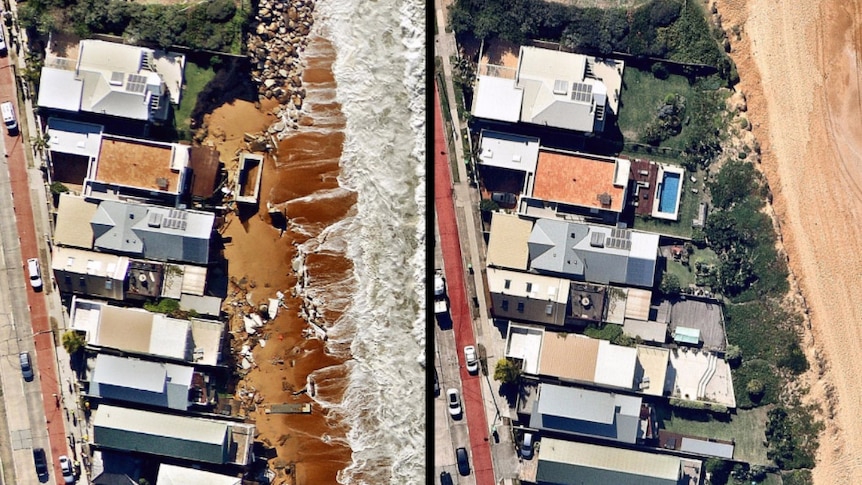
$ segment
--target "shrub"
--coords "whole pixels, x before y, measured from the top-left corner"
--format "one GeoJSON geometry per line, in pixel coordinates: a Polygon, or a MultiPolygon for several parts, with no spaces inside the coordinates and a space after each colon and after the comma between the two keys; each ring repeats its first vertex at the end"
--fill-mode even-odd
{"type": "Polygon", "coordinates": [[[517,382],[518,378],[520,377],[521,371],[514,361],[506,358],[499,359],[495,367],[494,374],[494,379],[504,384],[507,384],[517,382]]]}
{"type": "Polygon", "coordinates": [[[662,278],[660,286],[660,290],[665,296],[670,297],[675,297],[679,295],[681,291],[681,287],[679,279],[676,275],[669,273],[665,273],[662,278]]]}
{"type": "Polygon", "coordinates": [[[765,389],[764,383],[757,379],[752,379],[746,384],[746,389],[752,401],[757,402],[763,396],[765,389]]]}

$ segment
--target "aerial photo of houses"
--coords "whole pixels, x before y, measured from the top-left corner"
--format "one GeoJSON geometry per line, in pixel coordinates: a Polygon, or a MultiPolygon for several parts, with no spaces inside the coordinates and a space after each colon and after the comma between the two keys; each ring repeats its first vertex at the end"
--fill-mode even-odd
{"type": "Polygon", "coordinates": [[[420,483],[424,475],[424,439],[412,426],[421,426],[424,401],[405,408],[386,386],[421,395],[424,353],[422,303],[421,229],[424,225],[424,154],[405,141],[425,142],[419,94],[403,80],[408,63],[417,86],[425,70],[414,68],[424,46],[409,39],[422,35],[421,5],[413,0],[382,2],[374,10],[378,24],[402,26],[382,67],[362,76],[391,97],[387,117],[377,116],[374,137],[351,131],[376,96],[357,91],[341,58],[369,67],[379,62],[368,47],[356,58],[354,35],[373,45],[381,39],[354,29],[362,3],[258,0],[159,1],[7,0],[0,7],[0,108],[4,159],[0,171],[0,250],[3,273],[0,284],[0,484],[259,485],[354,483],[420,483]],[[368,461],[364,442],[386,428],[390,445],[407,454],[400,460],[368,461]],[[406,295],[397,312],[387,308],[390,293],[377,289],[386,277],[405,271],[415,283],[398,288],[406,295]],[[386,366],[410,368],[363,384],[368,369],[392,346],[386,366]],[[398,191],[384,200],[363,195],[396,178],[417,192],[398,191]],[[395,406],[408,424],[380,426],[395,406]],[[375,348],[374,354],[351,344],[354,337],[375,348]],[[384,235],[375,217],[389,221],[384,235]],[[406,241],[393,249],[391,237],[406,241]]]}
{"type": "MultiPolygon", "coordinates": [[[[858,17],[839,26],[803,8],[779,12],[761,1],[480,2],[435,1],[434,74],[435,144],[434,353],[434,482],[442,484],[633,484],[702,485],[860,483],[853,411],[858,386],[843,378],[855,374],[847,347],[859,343],[857,299],[829,274],[857,283],[852,263],[818,266],[838,250],[817,227],[835,216],[850,227],[850,213],[808,195],[807,183],[831,194],[820,182],[842,172],[849,185],[856,183],[859,155],[841,148],[839,162],[801,160],[809,134],[790,119],[795,94],[777,81],[780,70],[795,63],[778,51],[788,21],[812,14],[804,39],[859,36],[858,17]],[[799,143],[780,142],[790,132],[799,143]]],[[[836,98],[829,115],[833,129],[819,147],[847,137],[858,141],[860,122],[836,98]]],[[[858,81],[847,87],[856,101],[858,81]]]]}

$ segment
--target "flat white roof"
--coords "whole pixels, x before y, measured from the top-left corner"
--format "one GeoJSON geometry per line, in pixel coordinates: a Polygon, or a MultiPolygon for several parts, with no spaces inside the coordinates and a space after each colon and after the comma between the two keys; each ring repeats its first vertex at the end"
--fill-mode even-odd
{"type": "Polygon", "coordinates": [[[51,117],[48,121],[47,133],[48,137],[48,149],[53,152],[70,154],[94,158],[98,156],[100,150],[103,127],[95,124],[75,122],[51,117]]]}
{"type": "Polygon", "coordinates": [[[52,269],[78,274],[85,274],[119,280],[124,280],[129,266],[129,257],[60,246],[53,246],[52,269]]]}
{"type": "Polygon", "coordinates": [[[603,340],[599,342],[594,382],[600,384],[628,389],[632,389],[634,385],[634,376],[637,358],[637,352],[635,348],[613,345],[607,341],[603,340]]]}
{"type": "Polygon", "coordinates": [[[241,485],[242,478],[219,474],[192,468],[181,467],[162,463],[159,467],[156,485],[241,485]]]}
{"type": "Polygon", "coordinates": [[[510,324],[508,330],[506,357],[523,359],[524,371],[529,374],[537,374],[538,370],[541,345],[543,337],[543,330],[539,328],[522,325],[510,324]]]}
{"type": "Polygon", "coordinates": [[[519,122],[523,91],[516,88],[514,80],[488,76],[479,76],[474,91],[475,97],[473,111],[474,116],[481,118],[510,122],[519,122]]]}
{"type": "Polygon", "coordinates": [[[530,174],[535,173],[539,154],[539,139],[534,137],[527,137],[496,132],[487,130],[483,130],[481,134],[479,160],[479,164],[524,172],[530,174]]]}
{"type": "Polygon", "coordinates": [[[657,253],[656,249],[658,246],[660,236],[657,234],[632,231],[631,234],[631,248],[629,253],[629,257],[632,258],[642,259],[655,261],[657,258],[657,253]]]}
{"type": "Polygon", "coordinates": [[[43,67],[41,72],[39,93],[38,94],[38,106],[76,112],[80,110],[83,88],[83,81],[76,79],[76,74],[74,70],[65,70],[48,67],[43,67]]]}
{"type": "Polygon", "coordinates": [[[686,437],[682,437],[681,442],[680,451],[684,451],[697,454],[704,455],[716,456],[728,459],[733,459],[734,445],[703,440],[686,437]]]}
{"type": "Polygon", "coordinates": [[[486,270],[489,292],[503,294],[518,297],[527,297],[532,299],[545,300],[563,304],[568,301],[570,285],[570,281],[566,279],[490,267],[486,270]]]}

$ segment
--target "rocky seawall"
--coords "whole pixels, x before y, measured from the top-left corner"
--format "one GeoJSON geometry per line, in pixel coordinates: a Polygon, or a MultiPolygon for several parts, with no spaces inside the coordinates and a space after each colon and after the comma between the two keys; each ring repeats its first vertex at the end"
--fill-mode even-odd
{"type": "Polygon", "coordinates": [[[252,68],[251,77],[257,83],[259,96],[268,99],[277,99],[280,105],[272,111],[281,120],[270,127],[269,134],[278,134],[279,141],[283,131],[297,127],[299,122],[306,92],[302,84],[302,75],[303,65],[301,56],[307,44],[313,21],[314,3],[310,0],[261,0],[250,27],[246,45],[252,68]]]}

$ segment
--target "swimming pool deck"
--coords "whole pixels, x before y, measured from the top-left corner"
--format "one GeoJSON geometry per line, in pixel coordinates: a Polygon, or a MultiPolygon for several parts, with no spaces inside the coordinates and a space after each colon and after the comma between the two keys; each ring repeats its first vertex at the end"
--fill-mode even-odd
{"type": "Polygon", "coordinates": [[[658,219],[670,220],[677,221],[679,217],[680,201],[683,187],[685,171],[681,168],[661,164],[658,169],[657,178],[658,183],[656,188],[652,206],[652,211],[651,216],[658,219]],[[674,212],[663,212],[659,210],[661,206],[660,202],[662,194],[665,173],[679,174],[679,182],[675,199],[674,212]]]}

